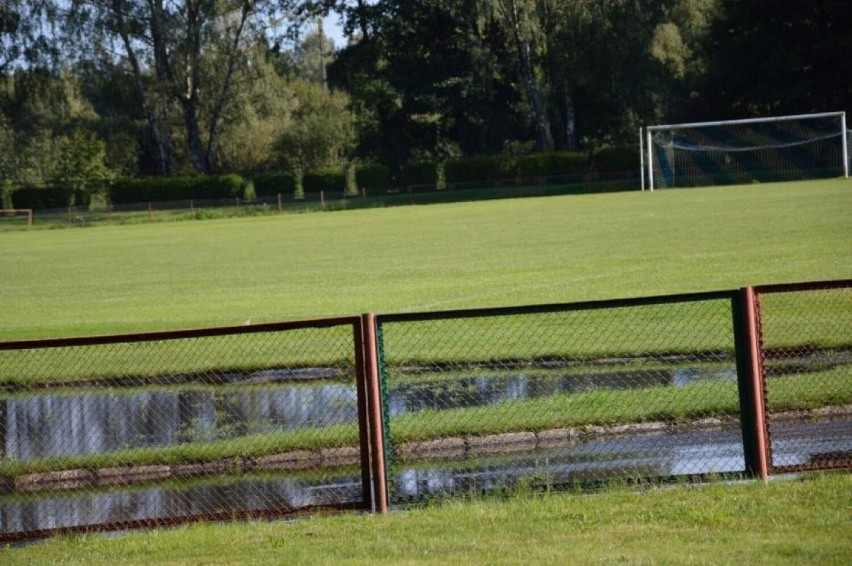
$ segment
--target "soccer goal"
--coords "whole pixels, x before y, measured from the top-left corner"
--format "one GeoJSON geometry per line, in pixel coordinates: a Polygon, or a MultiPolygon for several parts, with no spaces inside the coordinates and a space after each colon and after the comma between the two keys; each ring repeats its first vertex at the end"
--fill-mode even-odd
{"type": "Polygon", "coordinates": [[[4,209],[0,208],[0,229],[7,227],[19,227],[24,226],[29,227],[33,225],[33,209],[4,209]]]}
{"type": "Polygon", "coordinates": [[[850,158],[845,112],[824,113],[740,120],[648,126],[643,137],[640,132],[640,150],[648,172],[643,171],[643,191],[645,187],[645,173],[650,190],[657,188],[718,185],[800,180],[843,176],[848,178],[850,158]]]}

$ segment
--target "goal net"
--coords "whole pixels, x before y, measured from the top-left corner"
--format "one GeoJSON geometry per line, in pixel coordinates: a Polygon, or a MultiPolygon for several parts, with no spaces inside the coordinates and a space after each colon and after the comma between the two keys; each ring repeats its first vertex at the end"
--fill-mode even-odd
{"type": "Polygon", "coordinates": [[[652,126],[646,128],[647,174],[650,188],[682,187],[800,180],[844,176],[848,177],[850,154],[844,111],[827,113],[743,120],[652,126]]]}

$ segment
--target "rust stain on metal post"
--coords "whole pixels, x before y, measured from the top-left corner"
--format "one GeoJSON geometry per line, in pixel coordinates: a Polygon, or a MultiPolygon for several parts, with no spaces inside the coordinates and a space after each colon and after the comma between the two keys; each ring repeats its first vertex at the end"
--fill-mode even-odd
{"type": "Polygon", "coordinates": [[[748,345],[751,371],[750,382],[752,393],[752,413],[754,418],[755,450],[757,472],[765,483],[768,479],[768,448],[766,430],[766,415],[764,399],[763,376],[763,366],[760,353],[757,304],[754,288],[748,287],[744,289],[745,299],[746,330],[748,335],[748,345]]]}
{"type": "Polygon", "coordinates": [[[364,342],[364,363],[369,401],[369,411],[373,474],[376,511],[380,513],[387,513],[388,509],[384,438],[384,429],[382,423],[381,400],[378,373],[378,362],[376,346],[375,317],[374,313],[362,314],[362,330],[364,342]]]}
{"type": "Polygon", "coordinates": [[[370,428],[368,382],[365,360],[365,344],[362,318],[359,317],[353,324],[356,375],[357,405],[360,445],[360,455],[362,491],[365,509],[373,512],[376,508],[372,478],[370,428]]]}

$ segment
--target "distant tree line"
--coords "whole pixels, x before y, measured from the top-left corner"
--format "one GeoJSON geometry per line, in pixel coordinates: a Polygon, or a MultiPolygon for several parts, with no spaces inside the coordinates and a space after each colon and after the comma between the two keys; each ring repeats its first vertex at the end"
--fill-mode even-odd
{"type": "Polygon", "coordinates": [[[355,164],[376,163],[388,168],[391,183],[410,162],[433,163],[439,183],[446,165],[463,157],[501,154],[511,158],[528,153],[561,150],[586,152],[635,143],[638,128],[644,124],[849,109],[852,101],[852,5],[843,0],[408,0],[0,0],[0,186],[7,198],[12,188],[60,183],[82,194],[96,194],[118,178],[234,173],[251,176],[287,170],[298,190],[306,173],[318,169],[354,170],[355,164]],[[348,44],[336,47],[323,32],[320,17],[337,13],[348,44]]]}

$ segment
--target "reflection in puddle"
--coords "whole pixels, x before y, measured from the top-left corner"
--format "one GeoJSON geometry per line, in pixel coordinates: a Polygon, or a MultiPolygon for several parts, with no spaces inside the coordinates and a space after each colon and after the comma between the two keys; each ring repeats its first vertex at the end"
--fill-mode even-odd
{"type": "MultiPolygon", "coordinates": [[[[737,422],[678,432],[640,432],[612,438],[592,438],[569,447],[482,458],[392,465],[389,474],[391,504],[398,505],[456,494],[480,493],[496,489],[510,489],[524,482],[536,485],[566,486],[615,478],[667,477],[689,475],[742,473],[745,467],[741,432],[737,422]]],[[[294,478],[285,474],[253,477],[230,476],[196,480],[190,484],[172,483],[93,491],[50,492],[38,495],[11,495],[0,498],[0,536],[34,531],[170,519],[203,515],[269,512],[283,513],[319,506],[355,504],[362,501],[361,478],[357,471],[328,472],[315,479],[294,478]]],[[[786,439],[775,439],[775,450],[788,461],[806,462],[822,453],[852,449],[849,420],[825,419],[818,422],[788,423],[780,430],[786,439]]]]}
{"type": "MultiPolygon", "coordinates": [[[[134,391],[89,392],[84,394],[53,393],[0,399],[0,443],[8,460],[25,460],[67,455],[90,455],[137,448],[162,447],[176,444],[206,442],[309,428],[319,428],[357,421],[357,398],[354,384],[317,381],[309,384],[284,383],[260,387],[242,386],[134,391]]],[[[392,387],[388,399],[390,416],[429,409],[443,410],[486,405],[602,389],[631,389],[665,386],[678,387],[698,382],[736,381],[734,369],[680,368],[666,370],[577,374],[557,373],[445,377],[439,380],[401,383],[392,387]]]]}

